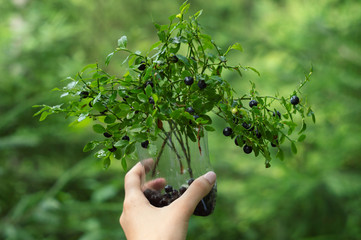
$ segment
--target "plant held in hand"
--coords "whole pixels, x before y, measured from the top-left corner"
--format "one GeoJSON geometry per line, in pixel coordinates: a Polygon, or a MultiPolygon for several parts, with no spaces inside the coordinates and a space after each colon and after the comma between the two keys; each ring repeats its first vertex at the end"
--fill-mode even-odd
{"type": "Polygon", "coordinates": [[[283,147],[286,141],[290,142],[292,151],[297,153],[296,142],[304,140],[306,127],[305,118],[310,115],[315,122],[314,113],[302,97],[301,88],[309,80],[312,70],[306,76],[297,89],[287,96],[264,96],[259,94],[254,83],[251,82],[249,91],[236,94],[224,75],[224,71],[236,71],[242,78],[242,71],[251,70],[260,75],[253,67],[229,64],[227,58],[230,51],[243,51],[240,43],[235,43],[225,50],[221,49],[211,37],[203,32],[198,20],[202,10],[189,17],[185,17],[190,5],[186,3],[181,6],[179,14],[171,16],[169,25],[154,24],[160,41],[153,44],[147,53],[134,52],[127,48],[127,37],[123,36],[118,41],[118,47],[106,57],[105,65],[109,64],[113,56],[120,52],[128,54],[124,62],[127,68],[123,73],[114,75],[100,68],[98,64],[87,65],[74,77],[68,77],[69,84],[62,89],[56,89],[62,92],[61,97],[68,100],[64,103],[56,106],[38,105],[42,109],[34,115],[39,115],[42,122],[49,114],[64,113],[68,117],[75,117],[74,124],[90,118],[93,122],[93,130],[105,137],[101,140],[93,140],[85,145],[84,152],[100,148],[95,155],[102,160],[106,169],[114,158],[121,160],[123,167],[127,170],[127,159],[134,158],[137,144],[155,156],[156,164],[163,149],[157,149],[155,142],[161,140],[164,144],[177,151],[170,140],[182,146],[182,150],[176,154],[184,154],[186,161],[180,165],[181,171],[186,164],[191,179],[193,179],[188,144],[192,142],[198,143],[206,131],[214,131],[211,118],[218,117],[225,121],[224,135],[233,138],[237,145],[247,154],[263,155],[266,167],[270,167],[271,157],[270,148],[271,144],[277,147],[276,157],[283,159],[283,147]],[[297,114],[302,124],[298,132],[299,136],[297,140],[290,138],[298,125],[294,118],[297,114]]]}

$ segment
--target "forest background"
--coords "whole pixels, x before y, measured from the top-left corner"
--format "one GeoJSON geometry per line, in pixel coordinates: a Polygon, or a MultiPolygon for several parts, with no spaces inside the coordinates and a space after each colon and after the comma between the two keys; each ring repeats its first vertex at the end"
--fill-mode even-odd
{"type": "MultiPolygon", "coordinates": [[[[224,47],[240,41],[245,51],[234,60],[242,64],[254,67],[261,73],[260,77],[253,73],[245,73],[243,78],[228,76],[238,92],[247,92],[250,87],[249,80],[254,81],[262,94],[278,92],[287,96],[298,84],[313,64],[312,81],[303,89],[316,114],[316,125],[309,121],[306,140],[298,146],[298,155],[293,155],[287,150],[284,162],[274,158],[271,169],[264,168],[263,159],[245,155],[231,140],[221,140],[224,123],[215,121],[217,131],[209,135],[209,147],[212,164],[218,176],[218,195],[215,213],[208,217],[191,217],[188,239],[301,239],[306,240],[360,239],[361,235],[361,107],[361,4],[359,0],[321,0],[317,1],[285,0],[262,0],[256,1],[236,0],[208,1],[192,0],[190,12],[203,11],[200,21],[206,33],[212,36],[219,45],[224,47]]],[[[167,25],[167,17],[177,13],[182,1],[98,0],[5,0],[0,3],[0,181],[0,239],[18,240],[23,239],[79,239],[84,240],[125,239],[118,222],[122,207],[124,172],[118,162],[113,162],[109,170],[105,170],[92,154],[82,152],[82,148],[94,134],[86,123],[71,127],[66,126],[69,121],[52,116],[44,123],[31,116],[37,111],[32,106],[38,104],[57,104],[60,96],[50,90],[63,84],[61,80],[76,74],[84,65],[98,61],[103,67],[106,56],[116,47],[117,39],[124,35],[128,35],[128,47],[133,50],[145,50],[158,39],[152,21],[167,25]]],[[[116,72],[119,65],[111,64],[110,68],[116,72]]]]}

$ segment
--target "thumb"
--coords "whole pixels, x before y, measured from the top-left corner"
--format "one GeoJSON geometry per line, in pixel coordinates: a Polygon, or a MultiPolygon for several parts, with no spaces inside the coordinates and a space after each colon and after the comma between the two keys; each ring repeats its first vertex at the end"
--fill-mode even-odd
{"type": "Polygon", "coordinates": [[[175,207],[182,209],[186,215],[191,216],[193,213],[197,205],[202,199],[204,197],[210,192],[216,180],[216,174],[212,171],[210,171],[205,174],[199,177],[195,180],[192,183],[181,197],[174,202],[177,206],[175,207]]]}

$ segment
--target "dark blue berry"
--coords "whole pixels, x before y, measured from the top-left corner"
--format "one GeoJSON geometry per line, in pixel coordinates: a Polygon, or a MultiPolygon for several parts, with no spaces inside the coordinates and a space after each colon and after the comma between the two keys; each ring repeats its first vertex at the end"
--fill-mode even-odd
{"type": "Polygon", "coordinates": [[[185,76],[184,83],[187,85],[192,85],[194,81],[193,77],[189,76],[187,76],[186,78],[185,76]]]}
{"type": "Polygon", "coordinates": [[[145,70],[146,66],[144,61],[142,61],[138,68],[138,69],[142,71],[145,70]]]}
{"type": "Polygon", "coordinates": [[[191,114],[195,113],[195,111],[192,107],[188,107],[188,109],[187,107],[185,111],[191,114]]]}
{"type": "Polygon", "coordinates": [[[178,58],[176,55],[174,55],[170,57],[170,61],[173,63],[177,63],[179,59],[178,58]]]}
{"type": "Polygon", "coordinates": [[[80,92],[79,96],[82,98],[87,98],[89,96],[89,92],[87,91],[84,91],[80,92]]]}
{"type": "Polygon", "coordinates": [[[149,102],[150,104],[154,104],[155,102],[153,98],[154,97],[149,97],[149,102]]]}
{"type": "Polygon", "coordinates": [[[278,117],[281,118],[281,115],[279,111],[275,111],[277,112],[273,112],[273,116],[275,117],[276,115],[276,113],[278,117]]]}
{"type": "Polygon", "coordinates": [[[203,89],[207,87],[207,85],[205,81],[206,80],[199,80],[198,83],[198,87],[201,89],[203,89]]]}
{"type": "Polygon", "coordinates": [[[147,139],[146,141],[142,142],[141,141],[141,146],[144,148],[148,148],[149,142],[147,139]]]}
{"type": "Polygon", "coordinates": [[[188,185],[191,185],[193,183],[194,179],[192,178],[187,181],[188,185]]]}
{"type": "Polygon", "coordinates": [[[251,124],[249,124],[245,122],[243,122],[242,125],[245,129],[250,129],[251,128],[251,124]]]}
{"type": "Polygon", "coordinates": [[[194,117],[194,120],[196,120],[200,117],[197,115],[192,116],[194,117]]]}
{"type": "Polygon", "coordinates": [[[154,85],[152,81],[147,81],[144,86],[147,87],[149,84],[153,89],[154,85]]]}
{"type": "Polygon", "coordinates": [[[170,193],[173,192],[173,187],[170,185],[166,185],[165,188],[164,187],[166,193],[170,193]]]}
{"type": "Polygon", "coordinates": [[[118,149],[114,146],[112,148],[108,149],[110,152],[114,152],[118,149]]]}
{"type": "Polygon", "coordinates": [[[181,196],[187,189],[187,188],[183,186],[181,188],[180,186],[179,192],[181,196]]]}
{"type": "Polygon", "coordinates": [[[244,144],[243,150],[246,154],[250,154],[252,151],[253,150],[251,146],[245,145],[244,144]]]}
{"type": "Polygon", "coordinates": [[[296,105],[299,103],[299,98],[295,95],[293,96],[292,96],[290,100],[291,104],[296,105]]]}
{"type": "Polygon", "coordinates": [[[122,137],[122,140],[129,141],[130,140],[129,136],[126,135],[122,137]]]}
{"type": "Polygon", "coordinates": [[[233,132],[232,128],[228,127],[224,128],[223,132],[224,136],[230,136],[233,132]]]}
{"type": "Polygon", "coordinates": [[[108,138],[112,137],[112,134],[111,134],[107,132],[103,133],[104,136],[108,138]]]}
{"type": "Polygon", "coordinates": [[[251,108],[258,105],[258,102],[255,100],[251,100],[249,103],[249,105],[251,108]]]}

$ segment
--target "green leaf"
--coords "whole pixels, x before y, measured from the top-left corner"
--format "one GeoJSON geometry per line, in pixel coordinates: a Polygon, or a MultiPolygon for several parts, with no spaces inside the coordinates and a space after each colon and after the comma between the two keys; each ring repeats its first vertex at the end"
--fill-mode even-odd
{"type": "Polygon", "coordinates": [[[106,107],[100,102],[96,102],[93,106],[94,109],[100,112],[102,112],[106,110],[106,107]]]}
{"type": "Polygon", "coordinates": [[[115,122],[116,121],[116,117],[113,115],[107,115],[104,120],[105,123],[110,124],[115,122]]]}
{"type": "Polygon", "coordinates": [[[114,52],[110,53],[106,58],[105,65],[108,66],[112,57],[114,54],[114,52]]]}
{"type": "Polygon", "coordinates": [[[99,124],[94,124],[92,128],[93,128],[94,132],[98,133],[102,133],[106,132],[106,130],[103,126],[99,124]]]}
{"type": "Polygon", "coordinates": [[[134,142],[130,143],[130,144],[126,146],[125,150],[125,154],[128,155],[134,152],[135,150],[135,142],[134,142]]]}
{"type": "Polygon", "coordinates": [[[80,122],[87,118],[89,114],[90,113],[84,113],[80,114],[78,118],[78,122],[80,122]]]}
{"type": "Polygon", "coordinates": [[[87,152],[93,150],[99,143],[92,141],[88,143],[84,146],[83,151],[83,152],[87,152]]]}
{"type": "Polygon", "coordinates": [[[187,67],[190,67],[190,64],[187,58],[184,56],[180,54],[176,54],[176,55],[180,61],[184,63],[187,67]]]}
{"type": "Polygon", "coordinates": [[[283,161],[284,159],[284,153],[282,149],[280,148],[278,148],[278,153],[277,151],[276,157],[283,161]]]}
{"type": "Polygon", "coordinates": [[[297,154],[297,148],[294,142],[292,140],[291,145],[291,149],[294,154],[297,154]]]}
{"type": "Polygon", "coordinates": [[[233,49],[243,52],[243,49],[241,45],[242,44],[236,43],[234,44],[233,45],[229,47],[224,55],[227,55],[229,51],[233,49]]]}
{"type": "Polygon", "coordinates": [[[148,102],[148,98],[149,99],[144,93],[139,93],[137,96],[140,101],[143,102],[148,102]]]}
{"type": "Polygon", "coordinates": [[[212,127],[210,126],[209,126],[204,126],[205,130],[212,132],[216,130],[212,127]]]}
{"type": "Polygon", "coordinates": [[[43,113],[42,111],[39,121],[41,121],[45,120],[48,115],[50,115],[50,113],[45,111],[43,113]]]}
{"type": "Polygon", "coordinates": [[[300,134],[306,130],[307,126],[304,120],[302,122],[302,127],[300,131],[299,130],[299,134],[300,134]]]}
{"type": "Polygon", "coordinates": [[[114,144],[115,147],[119,147],[122,148],[128,145],[129,143],[129,141],[125,140],[120,140],[115,143],[114,144]]]}
{"type": "Polygon", "coordinates": [[[123,36],[119,39],[118,40],[118,47],[122,49],[125,49],[127,45],[127,36],[123,36]]]}
{"type": "Polygon", "coordinates": [[[107,157],[103,159],[103,167],[104,169],[108,169],[110,165],[111,162],[109,157],[107,157]]]}
{"type": "Polygon", "coordinates": [[[152,88],[150,84],[148,85],[147,86],[145,89],[146,95],[148,98],[152,95],[152,88]]]}
{"type": "Polygon", "coordinates": [[[124,171],[127,171],[127,162],[125,156],[123,156],[121,160],[121,164],[123,168],[124,171]]]}
{"type": "Polygon", "coordinates": [[[307,136],[303,134],[301,135],[300,135],[297,141],[300,142],[304,141],[306,137],[307,136]]]}

